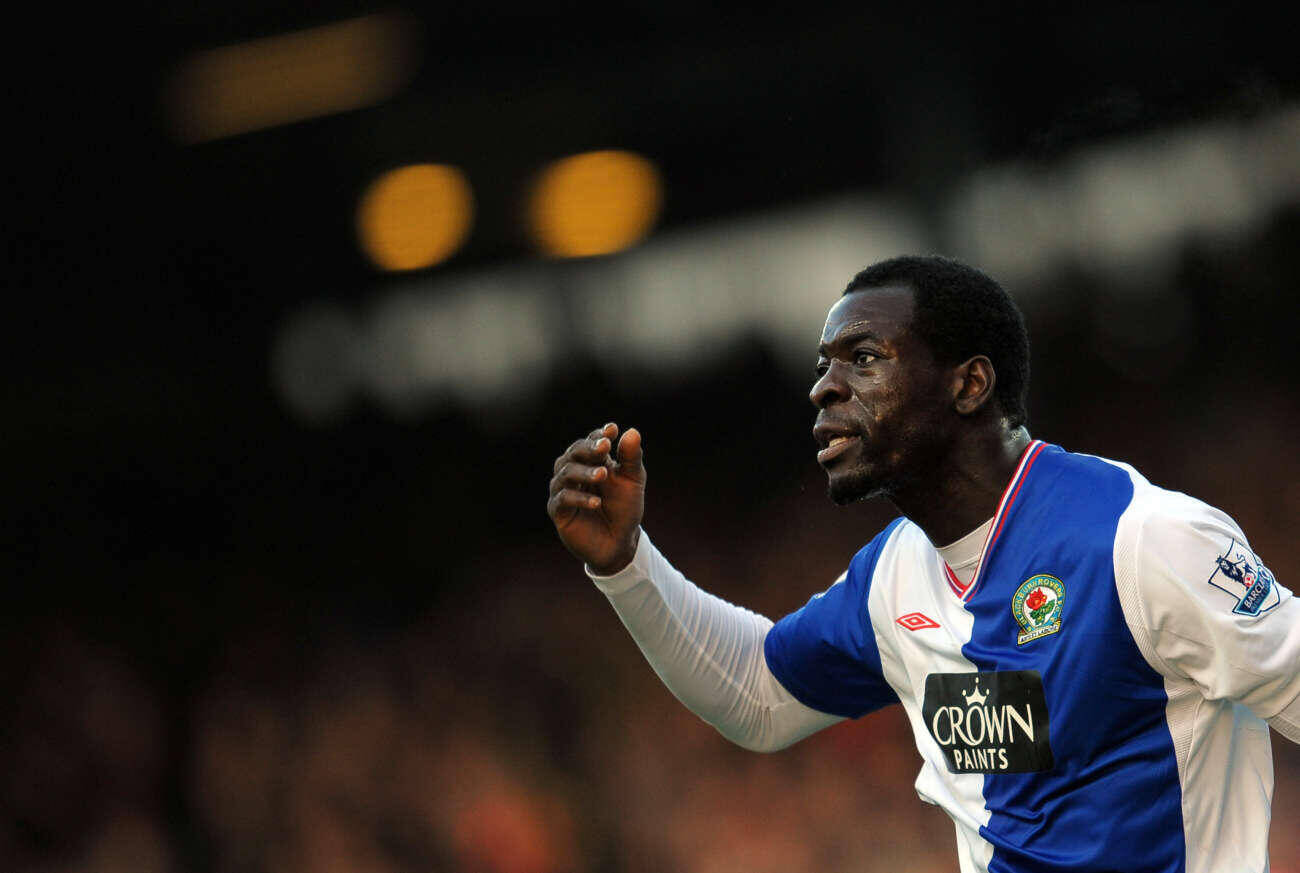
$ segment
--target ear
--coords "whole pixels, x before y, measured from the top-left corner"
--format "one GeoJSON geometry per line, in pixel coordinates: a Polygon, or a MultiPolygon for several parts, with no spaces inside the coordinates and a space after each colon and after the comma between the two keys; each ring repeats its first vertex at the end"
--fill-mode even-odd
{"type": "Polygon", "coordinates": [[[992,364],[988,357],[980,355],[972,358],[955,367],[953,371],[952,384],[954,408],[960,415],[967,416],[975,414],[993,399],[996,382],[996,374],[992,364]]]}

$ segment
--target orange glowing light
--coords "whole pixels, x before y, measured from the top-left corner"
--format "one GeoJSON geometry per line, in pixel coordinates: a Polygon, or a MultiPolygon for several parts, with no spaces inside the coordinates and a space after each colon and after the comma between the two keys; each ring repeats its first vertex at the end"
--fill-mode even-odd
{"type": "Polygon", "coordinates": [[[659,215],[662,203],[662,183],[656,167],[646,158],[628,151],[606,150],[580,154],[557,161],[545,169],[535,185],[529,205],[529,219],[535,242],[544,253],[560,257],[583,257],[607,254],[633,246],[648,234],[659,215]]]}
{"type": "Polygon", "coordinates": [[[474,206],[470,185],[460,170],[449,165],[420,164],[401,167],[383,175],[373,182],[362,197],[357,214],[357,232],[362,249],[377,267],[390,271],[414,270],[431,266],[451,256],[462,244],[471,226],[474,206]]]}
{"type": "Polygon", "coordinates": [[[184,61],[171,76],[167,96],[174,135],[183,142],[196,143],[367,106],[391,96],[407,81],[417,58],[417,24],[408,16],[396,13],[382,13],[195,53],[184,61]]]}

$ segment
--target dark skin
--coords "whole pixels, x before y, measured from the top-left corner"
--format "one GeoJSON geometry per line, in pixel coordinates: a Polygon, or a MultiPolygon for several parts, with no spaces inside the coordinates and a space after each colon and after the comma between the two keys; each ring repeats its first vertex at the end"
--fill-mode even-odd
{"type": "Polygon", "coordinates": [[[902,513],[923,529],[932,543],[941,546],[953,542],[992,516],[1030,438],[1024,427],[1009,427],[995,398],[996,375],[991,361],[983,354],[950,366],[938,362],[925,342],[912,331],[913,292],[905,286],[860,290],[844,296],[830,310],[821,340],[817,369],[819,377],[808,396],[819,411],[813,433],[822,447],[837,435],[849,437],[841,446],[818,455],[827,473],[831,497],[840,504],[872,496],[886,496],[902,513]]]}
{"type": "Polygon", "coordinates": [[[619,438],[619,427],[614,423],[609,423],[573,443],[555,460],[547,509],[566,548],[600,575],[611,575],[629,564],[634,556],[640,533],[640,523],[643,516],[646,474],[642,461],[641,438],[637,429],[630,429],[619,438]]]}
{"type": "MultiPolygon", "coordinates": [[[[951,365],[938,361],[924,341],[912,331],[913,293],[906,285],[859,290],[844,296],[830,309],[820,342],[816,381],[809,395],[818,412],[814,433],[832,499],[840,505],[873,496],[885,496],[938,546],[953,542],[992,516],[1030,438],[1024,427],[1010,427],[995,398],[996,375],[989,359],[982,355],[951,365]]],[[[631,562],[639,538],[646,478],[639,432],[632,428],[619,437],[619,427],[611,422],[573,443],[554,463],[548,511],[566,548],[602,576],[616,572],[631,562]]]]}

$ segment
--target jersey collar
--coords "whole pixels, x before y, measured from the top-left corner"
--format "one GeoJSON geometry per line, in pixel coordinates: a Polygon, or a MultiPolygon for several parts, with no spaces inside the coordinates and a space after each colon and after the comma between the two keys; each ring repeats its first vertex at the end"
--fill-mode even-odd
{"type": "Polygon", "coordinates": [[[992,550],[999,538],[1010,510],[1014,504],[1022,485],[1039,454],[1046,444],[1040,440],[1033,440],[1023,452],[1015,472],[1004,489],[998,508],[981,549],[975,572],[967,586],[962,584],[948,564],[944,562],[945,576],[950,590],[963,602],[969,601],[978,587],[992,550]]]}

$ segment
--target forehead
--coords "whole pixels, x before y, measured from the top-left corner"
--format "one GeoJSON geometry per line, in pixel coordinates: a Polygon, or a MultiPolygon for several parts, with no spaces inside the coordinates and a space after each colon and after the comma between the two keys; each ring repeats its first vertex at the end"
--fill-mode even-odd
{"type": "Polygon", "coordinates": [[[894,343],[903,337],[910,323],[913,310],[913,291],[904,285],[890,285],[856,291],[843,296],[830,308],[821,339],[823,345],[830,346],[841,340],[868,332],[883,342],[894,343]]]}

